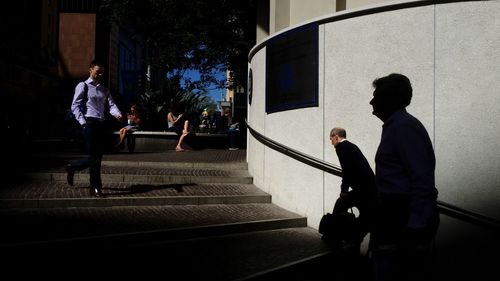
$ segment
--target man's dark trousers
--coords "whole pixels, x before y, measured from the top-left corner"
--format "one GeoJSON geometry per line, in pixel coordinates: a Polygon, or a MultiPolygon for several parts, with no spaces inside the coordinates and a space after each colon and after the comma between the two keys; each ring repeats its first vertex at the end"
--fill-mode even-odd
{"type": "Polygon", "coordinates": [[[86,118],[86,124],[83,129],[83,134],[86,142],[87,150],[89,156],[85,159],[80,160],[75,162],[72,166],[75,170],[81,170],[89,168],[90,182],[91,188],[101,189],[102,185],[101,176],[101,163],[104,149],[105,131],[104,123],[98,119],[92,118],[86,118]]]}

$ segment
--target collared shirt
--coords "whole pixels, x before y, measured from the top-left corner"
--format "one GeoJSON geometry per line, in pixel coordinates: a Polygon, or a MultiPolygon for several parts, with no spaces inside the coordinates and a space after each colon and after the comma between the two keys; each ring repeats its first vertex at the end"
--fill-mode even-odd
{"type": "Polygon", "coordinates": [[[404,108],[392,114],[385,122],[383,126],[381,141],[375,156],[376,168],[376,181],[378,190],[381,196],[389,198],[394,197],[407,198],[409,203],[409,214],[408,227],[418,229],[426,226],[434,210],[438,193],[435,187],[435,156],[430,138],[425,128],[420,121],[411,115],[404,108]]]}
{"type": "Polygon", "coordinates": [[[85,99],[83,82],[78,84],[75,89],[75,93],[71,107],[71,111],[76,117],[79,123],[82,125],[86,124],[85,117],[95,118],[101,120],[105,120],[106,102],[108,105],[110,114],[116,117],[120,117],[121,113],[114,101],[108,89],[104,86],[100,84],[95,84],[90,77],[85,82],[87,85],[87,101],[85,105],[87,111],[82,113],[81,106],[85,99]]]}

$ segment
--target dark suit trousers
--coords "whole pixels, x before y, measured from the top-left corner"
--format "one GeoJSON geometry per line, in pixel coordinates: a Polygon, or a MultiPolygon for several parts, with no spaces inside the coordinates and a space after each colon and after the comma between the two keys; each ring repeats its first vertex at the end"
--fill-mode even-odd
{"type": "Polygon", "coordinates": [[[104,148],[105,135],[104,124],[103,122],[93,118],[86,118],[87,122],[83,129],[83,135],[85,139],[88,155],[88,157],[72,164],[72,165],[77,171],[89,168],[90,184],[92,188],[98,188],[102,187],[101,174],[101,164],[104,148]]]}

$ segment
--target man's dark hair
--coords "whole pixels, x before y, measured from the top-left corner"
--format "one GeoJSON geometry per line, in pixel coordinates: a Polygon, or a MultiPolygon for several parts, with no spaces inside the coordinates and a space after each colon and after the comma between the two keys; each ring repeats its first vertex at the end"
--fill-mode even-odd
{"type": "Polygon", "coordinates": [[[89,68],[94,68],[92,67],[97,66],[104,67],[104,64],[101,62],[97,60],[92,60],[90,63],[89,68]]]}
{"type": "Polygon", "coordinates": [[[385,100],[392,103],[397,108],[409,106],[412,96],[412,88],[410,80],[404,75],[396,73],[393,73],[387,76],[375,79],[372,84],[375,89],[375,92],[383,96],[385,100]]]}

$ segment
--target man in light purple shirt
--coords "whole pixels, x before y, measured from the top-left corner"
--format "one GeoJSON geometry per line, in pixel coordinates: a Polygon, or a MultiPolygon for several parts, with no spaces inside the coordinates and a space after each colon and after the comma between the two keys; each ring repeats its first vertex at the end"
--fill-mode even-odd
{"type": "Polygon", "coordinates": [[[99,83],[104,73],[104,65],[94,60],[90,64],[90,70],[89,68],[90,77],[84,82],[79,83],[76,87],[71,109],[72,112],[82,127],[88,154],[87,158],[74,162],[66,166],[67,178],[68,184],[72,186],[74,182],[74,172],[89,168],[90,182],[90,190],[92,195],[98,197],[104,197],[102,191],[101,168],[101,163],[104,149],[103,148],[105,133],[104,123],[106,110],[109,109],[109,113],[120,121],[123,119],[122,114],[114,102],[109,90],[104,86],[99,83]]]}
{"type": "Polygon", "coordinates": [[[435,186],[435,156],[431,140],[423,124],[416,118],[407,112],[406,108],[410,103],[412,96],[412,89],[410,81],[407,77],[401,74],[394,73],[373,81],[374,91],[373,98],[370,102],[373,108],[373,114],[383,121],[381,140],[375,158],[375,177],[379,200],[375,226],[370,238],[370,247],[372,252],[375,280],[429,280],[430,244],[437,231],[439,223],[439,214],[437,208],[437,198],[438,192],[435,186]]]}

